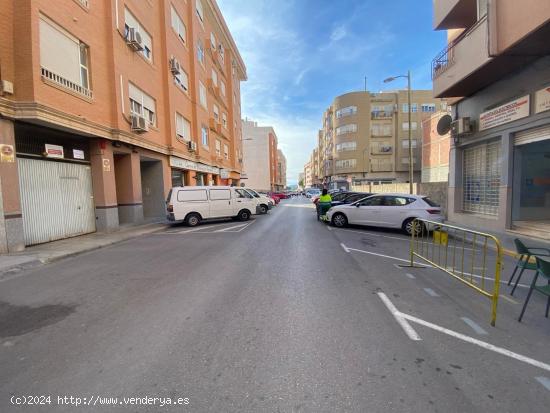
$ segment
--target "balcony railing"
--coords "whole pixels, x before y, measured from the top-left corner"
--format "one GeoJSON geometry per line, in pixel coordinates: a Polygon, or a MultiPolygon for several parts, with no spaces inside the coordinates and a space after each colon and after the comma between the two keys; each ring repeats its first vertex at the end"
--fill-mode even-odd
{"type": "Polygon", "coordinates": [[[52,83],[60,87],[69,91],[85,97],[92,100],[92,90],[89,89],[75,83],[42,67],[41,70],[41,75],[44,80],[52,83]]]}
{"type": "Polygon", "coordinates": [[[391,119],[393,116],[393,111],[372,111],[371,114],[371,119],[391,119]]]}

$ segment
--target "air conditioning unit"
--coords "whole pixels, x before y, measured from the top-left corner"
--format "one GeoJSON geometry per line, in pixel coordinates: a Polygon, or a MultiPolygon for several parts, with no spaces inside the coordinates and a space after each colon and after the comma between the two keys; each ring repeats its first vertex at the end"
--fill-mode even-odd
{"type": "Polygon", "coordinates": [[[456,120],[451,123],[451,132],[453,136],[459,136],[459,135],[472,133],[472,126],[473,126],[470,120],[470,117],[463,117],[465,118],[460,118],[456,120]]]}
{"type": "Polygon", "coordinates": [[[170,61],[170,69],[173,75],[177,75],[181,73],[181,66],[177,59],[175,58],[171,58],[170,61]]]}
{"type": "Polygon", "coordinates": [[[136,51],[140,51],[144,49],[141,35],[140,34],[135,28],[129,28],[128,31],[126,39],[127,43],[130,47],[136,51]]]}
{"type": "Polygon", "coordinates": [[[131,127],[132,131],[140,133],[147,132],[148,130],[148,123],[145,117],[137,115],[133,115],[131,119],[131,127]]]}
{"type": "Polygon", "coordinates": [[[188,144],[188,149],[191,151],[195,151],[197,150],[197,146],[196,142],[192,141],[189,141],[188,144]]]}

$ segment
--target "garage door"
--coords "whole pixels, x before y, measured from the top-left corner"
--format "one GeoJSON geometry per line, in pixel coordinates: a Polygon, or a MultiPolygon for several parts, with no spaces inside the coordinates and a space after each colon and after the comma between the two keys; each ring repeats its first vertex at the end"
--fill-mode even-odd
{"type": "Polygon", "coordinates": [[[95,217],[93,199],[91,171],[89,166],[80,164],[47,161],[23,158],[17,158],[18,166],[25,245],[32,245],[70,237],[95,231],[95,217]]]}

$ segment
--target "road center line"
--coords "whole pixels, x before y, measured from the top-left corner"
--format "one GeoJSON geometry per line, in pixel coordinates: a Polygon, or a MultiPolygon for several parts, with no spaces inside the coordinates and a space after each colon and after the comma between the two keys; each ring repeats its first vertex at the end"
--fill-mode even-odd
{"type": "Polygon", "coordinates": [[[441,296],[432,289],[430,288],[424,288],[424,291],[429,295],[433,297],[439,297],[441,296]]]}
{"type": "Polygon", "coordinates": [[[546,389],[550,391],[550,379],[546,377],[540,376],[539,377],[535,377],[536,380],[543,385],[546,389]]]}
{"type": "Polygon", "coordinates": [[[418,341],[422,340],[415,330],[412,327],[401,315],[397,309],[389,299],[383,292],[377,292],[378,295],[386,307],[390,312],[409,338],[414,341],[418,341]]]}
{"type": "Polygon", "coordinates": [[[454,331],[404,313],[399,312],[400,316],[405,319],[440,332],[486,349],[531,365],[550,372],[550,365],[546,363],[536,360],[497,346],[454,331]]]}
{"type": "Polygon", "coordinates": [[[463,321],[477,333],[477,334],[482,335],[488,335],[488,332],[472,320],[466,317],[461,317],[462,322],[463,321]]]}

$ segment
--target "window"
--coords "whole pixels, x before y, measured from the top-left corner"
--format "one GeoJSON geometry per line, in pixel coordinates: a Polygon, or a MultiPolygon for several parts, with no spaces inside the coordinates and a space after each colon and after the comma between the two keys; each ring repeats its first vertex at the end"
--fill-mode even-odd
{"type": "Polygon", "coordinates": [[[204,147],[208,147],[208,129],[207,127],[203,125],[201,128],[201,140],[202,144],[204,147]]]}
{"type": "Polygon", "coordinates": [[[338,152],[347,151],[351,151],[356,150],[356,143],[355,141],[351,141],[349,142],[344,142],[337,144],[336,145],[336,151],[338,152]]]}
{"type": "Polygon", "coordinates": [[[463,157],[463,188],[464,192],[463,205],[463,211],[491,215],[497,215],[499,206],[499,191],[501,176],[500,150],[501,146],[500,142],[478,145],[464,150],[463,157]]]}
{"type": "Polygon", "coordinates": [[[174,78],[177,85],[186,92],[189,90],[188,77],[187,73],[181,69],[179,74],[175,75],[174,78]]]}
{"type": "Polygon", "coordinates": [[[222,114],[222,124],[226,129],[227,127],[227,116],[225,112],[223,113],[222,114]]]}
{"type": "Polygon", "coordinates": [[[243,189],[236,189],[237,198],[253,198],[253,196],[243,189]]]}
{"type": "Polygon", "coordinates": [[[356,165],[356,159],[349,159],[345,160],[337,160],[335,163],[336,169],[345,169],[354,168],[356,165]]]}
{"type": "Polygon", "coordinates": [[[148,121],[150,125],[155,126],[156,124],[156,107],[155,100],[147,94],[133,84],[129,83],[129,90],[130,110],[133,115],[141,116],[145,117],[148,121]]]}
{"type": "Polygon", "coordinates": [[[186,42],[186,27],[181,18],[173,6],[171,6],[171,24],[173,29],[181,40],[182,40],[185,45],[186,42]]]}
{"type": "MultiPolygon", "coordinates": [[[[402,129],[408,131],[409,129],[409,125],[408,121],[402,123],[402,129]]],[[[417,122],[411,122],[411,126],[412,130],[417,130],[417,122]]]]}
{"type": "Polygon", "coordinates": [[[213,106],[214,119],[218,122],[219,120],[219,108],[215,103],[213,106]]]}
{"type": "Polygon", "coordinates": [[[220,83],[220,89],[222,96],[226,97],[226,86],[223,80],[221,80],[220,83]]]}
{"type": "MultiPolygon", "coordinates": [[[[411,112],[414,113],[418,112],[418,107],[417,103],[412,103],[411,106],[411,112]]],[[[406,103],[402,105],[402,113],[408,113],[408,104],[406,103]]]]}
{"type": "Polygon", "coordinates": [[[198,39],[197,44],[197,58],[202,65],[204,66],[205,62],[205,54],[203,44],[201,39],[198,39]]]}
{"type": "Polygon", "coordinates": [[[415,199],[413,198],[404,197],[396,196],[384,196],[383,199],[384,197],[383,205],[386,206],[404,206],[409,204],[415,201],[415,199]]]}
{"type": "Polygon", "coordinates": [[[436,105],[433,103],[423,103],[421,106],[422,113],[423,112],[435,112],[436,110],[436,105]]]}
{"type": "Polygon", "coordinates": [[[391,136],[392,134],[392,125],[389,123],[375,123],[371,124],[371,135],[376,136],[391,136]]]}
{"type": "Polygon", "coordinates": [[[349,116],[353,115],[357,113],[357,107],[355,106],[349,106],[340,109],[336,111],[336,118],[340,118],[342,117],[349,116]]]}
{"type": "Polygon", "coordinates": [[[357,125],[355,124],[348,124],[346,125],[341,126],[337,128],[336,129],[336,135],[340,135],[348,133],[352,133],[357,131],[357,125]]]}
{"type": "Polygon", "coordinates": [[[210,189],[210,199],[213,200],[230,200],[231,198],[231,193],[230,189],[210,189]]]}
{"type": "Polygon", "coordinates": [[[371,153],[374,154],[391,154],[393,149],[391,144],[387,142],[371,142],[371,153]]]}
{"type": "Polygon", "coordinates": [[[383,205],[384,197],[382,196],[375,196],[363,200],[359,203],[361,207],[362,206],[379,206],[383,205]]]}
{"type": "Polygon", "coordinates": [[[207,99],[206,88],[202,82],[203,81],[199,81],[199,98],[201,106],[203,106],[206,110],[207,106],[207,99]]]}
{"type": "Polygon", "coordinates": [[[196,13],[202,25],[203,21],[204,23],[204,14],[202,2],[201,0],[196,0],[196,13]]]}
{"type": "MultiPolygon", "coordinates": [[[[404,139],[400,142],[402,143],[402,148],[404,149],[408,149],[409,147],[409,143],[408,139],[404,139]]],[[[417,141],[416,139],[413,139],[411,140],[412,144],[412,148],[417,148],[417,141]]]]}
{"type": "Polygon", "coordinates": [[[227,161],[229,158],[229,148],[227,144],[224,144],[224,157],[227,161]]]}
{"type": "Polygon", "coordinates": [[[210,35],[210,40],[211,48],[212,50],[216,50],[216,38],[214,32],[211,32],[210,35]]]}
{"type": "Polygon", "coordinates": [[[153,60],[152,51],[152,39],[148,32],[144,28],[127,8],[125,8],[125,37],[127,37],[129,32],[129,28],[134,28],[141,36],[144,49],[140,52],[147,60],[151,61],[153,60]]]}
{"type": "Polygon", "coordinates": [[[207,195],[207,191],[204,189],[199,189],[195,190],[182,190],[178,191],[177,196],[177,200],[180,202],[204,201],[208,201],[207,195]]]}
{"type": "Polygon", "coordinates": [[[217,87],[218,85],[218,78],[217,73],[213,67],[212,69],[212,81],[213,85],[217,87]]]}
{"type": "Polygon", "coordinates": [[[45,16],[41,16],[39,25],[40,47],[40,60],[42,76],[47,79],[54,82],[62,87],[91,98],[89,70],[89,48],[62,28],[49,20],[45,16]]]}
{"type": "Polygon", "coordinates": [[[222,63],[224,63],[224,57],[225,52],[224,50],[224,46],[220,43],[218,48],[219,52],[219,55],[222,63]]]}
{"type": "Polygon", "coordinates": [[[215,144],[215,148],[216,156],[221,156],[221,144],[220,140],[216,139],[215,144]]]}
{"type": "Polygon", "coordinates": [[[176,133],[177,137],[184,141],[190,141],[191,139],[191,131],[190,122],[186,119],[180,114],[176,112],[176,133]]]}

